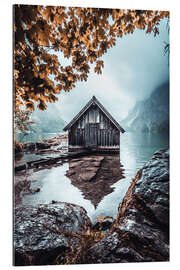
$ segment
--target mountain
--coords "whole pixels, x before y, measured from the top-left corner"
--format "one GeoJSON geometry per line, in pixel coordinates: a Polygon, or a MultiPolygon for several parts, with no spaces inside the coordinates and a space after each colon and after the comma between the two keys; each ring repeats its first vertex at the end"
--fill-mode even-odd
{"type": "Polygon", "coordinates": [[[49,108],[45,111],[35,110],[32,114],[32,120],[35,122],[30,129],[33,131],[41,133],[55,133],[62,132],[63,129],[66,124],[66,123],[60,116],[59,110],[58,110],[56,106],[51,107],[49,108]]]}
{"type": "Polygon", "coordinates": [[[145,100],[137,102],[133,109],[130,112],[126,118],[122,121],[121,122],[122,126],[124,127],[126,131],[136,131],[147,132],[145,131],[158,132],[169,131],[169,82],[166,82],[155,89],[150,96],[150,97],[145,100]]]}

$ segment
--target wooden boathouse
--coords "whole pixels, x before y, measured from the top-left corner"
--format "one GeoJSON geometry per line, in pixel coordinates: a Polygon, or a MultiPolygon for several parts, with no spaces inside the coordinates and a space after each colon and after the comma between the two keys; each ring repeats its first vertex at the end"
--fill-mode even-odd
{"type": "Polygon", "coordinates": [[[120,125],[110,114],[98,100],[94,95],[92,98],[83,108],[71,121],[64,129],[64,131],[68,131],[68,149],[70,152],[77,151],[89,151],[113,153],[118,153],[120,149],[120,133],[124,133],[125,131],[120,125]]]}

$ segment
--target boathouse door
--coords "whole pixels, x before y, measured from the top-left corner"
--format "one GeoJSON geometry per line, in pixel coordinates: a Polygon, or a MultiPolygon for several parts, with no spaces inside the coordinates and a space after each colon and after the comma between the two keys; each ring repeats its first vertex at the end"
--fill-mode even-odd
{"type": "Polygon", "coordinates": [[[98,130],[99,124],[97,123],[87,123],[85,126],[85,147],[88,148],[93,148],[97,147],[98,143],[98,130]]]}

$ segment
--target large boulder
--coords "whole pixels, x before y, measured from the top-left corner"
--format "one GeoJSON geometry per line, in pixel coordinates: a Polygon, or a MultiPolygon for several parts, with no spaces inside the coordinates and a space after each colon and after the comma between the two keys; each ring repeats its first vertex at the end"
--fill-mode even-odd
{"type": "Polygon", "coordinates": [[[161,150],[163,151],[156,152],[153,156],[137,174],[130,186],[123,201],[120,205],[116,222],[112,227],[106,237],[89,249],[88,254],[88,263],[109,263],[132,262],[142,262],[165,261],[169,261],[169,151],[161,150]]]}
{"type": "MultiPolygon", "coordinates": [[[[54,202],[51,204],[42,204],[37,207],[29,206],[20,206],[15,209],[14,232],[14,265],[41,265],[54,264],[57,256],[65,254],[66,251],[70,250],[70,245],[71,233],[84,233],[91,225],[90,219],[88,217],[85,210],[80,206],[68,203],[54,202]],[[58,234],[57,230],[61,230],[58,234]],[[69,236],[66,232],[70,232],[69,236]],[[66,233],[61,233],[63,231],[66,233]]],[[[71,244],[77,247],[78,241],[71,242],[71,244]]]]}

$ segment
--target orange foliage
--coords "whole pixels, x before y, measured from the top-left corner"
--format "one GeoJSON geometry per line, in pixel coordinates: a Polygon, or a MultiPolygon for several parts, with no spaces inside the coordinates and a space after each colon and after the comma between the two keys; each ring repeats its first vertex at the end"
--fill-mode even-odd
{"type": "Polygon", "coordinates": [[[155,36],[159,32],[158,28],[160,20],[164,18],[169,18],[169,11],[163,11],[131,10],[92,8],[77,8],[73,7],[69,8],[53,6],[15,5],[14,8],[14,78],[15,100],[15,106],[25,105],[27,109],[34,110],[34,103],[38,102],[39,109],[46,110],[46,102],[54,102],[58,99],[55,95],[60,93],[62,90],[69,91],[75,86],[78,81],[86,81],[90,68],[90,64],[95,64],[94,72],[101,75],[104,64],[101,58],[107,51],[116,44],[116,39],[124,35],[133,33],[136,28],[145,30],[147,34],[153,32],[155,36]],[[65,58],[69,58],[73,61],[70,67],[63,67],[61,60],[56,56],[54,52],[62,52],[65,58]],[[54,84],[57,80],[57,86],[54,84]]]}

